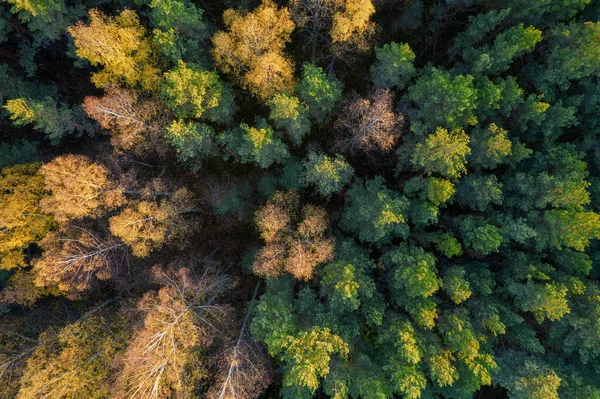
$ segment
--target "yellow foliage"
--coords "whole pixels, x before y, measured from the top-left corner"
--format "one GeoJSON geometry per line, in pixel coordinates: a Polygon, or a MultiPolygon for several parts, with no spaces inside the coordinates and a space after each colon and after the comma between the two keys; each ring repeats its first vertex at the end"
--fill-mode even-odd
{"type": "Polygon", "coordinates": [[[261,99],[266,99],[279,92],[292,90],[293,82],[293,66],[291,61],[285,56],[284,51],[285,44],[290,41],[290,34],[294,29],[294,25],[286,8],[278,8],[269,0],[265,0],[259,7],[252,12],[245,14],[232,9],[226,10],[223,15],[223,19],[228,31],[219,31],[213,37],[214,48],[212,54],[218,66],[226,73],[231,74],[238,83],[261,99]]]}

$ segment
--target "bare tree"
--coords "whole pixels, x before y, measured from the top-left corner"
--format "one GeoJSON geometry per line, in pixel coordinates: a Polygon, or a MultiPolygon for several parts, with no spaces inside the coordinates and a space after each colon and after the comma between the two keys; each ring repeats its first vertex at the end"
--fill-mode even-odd
{"type": "Polygon", "coordinates": [[[141,100],[135,92],[116,87],[109,87],[103,97],[85,97],[83,107],[87,115],[98,122],[104,128],[111,132],[111,142],[117,148],[124,151],[133,150],[139,153],[143,152],[150,146],[159,148],[152,144],[156,139],[163,121],[159,106],[154,100],[141,100]]]}
{"type": "Polygon", "coordinates": [[[123,361],[123,369],[117,379],[114,396],[118,398],[165,398],[182,391],[194,382],[185,379],[185,372],[201,349],[207,347],[220,332],[219,324],[227,317],[229,311],[227,307],[217,303],[217,298],[228,288],[229,280],[224,276],[207,272],[197,276],[189,267],[166,271],[157,268],[156,272],[159,281],[165,285],[157,291],[148,293],[138,302],[138,308],[145,315],[143,325],[134,335],[126,351],[123,361]]]}
{"type": "Polygon", "coordinates": [[[253,296],[245,316],[238,336],[232,345],[225,352],[220,354],[219,369],[215,382],[207,394],[207,399],[252,399],[258,397],[268,386],[272,380],[272,372],[269,366],[268,359],[265,349],[252,339],[248,331],[248,324],[255,300],[261,283],[257,282],[253,296]]]}
{"type": "Polygon", "coordinates": [[[368,98],[355,98],[348,100],[343,115],[335,124],[338,135],[335,146],[339,151],[354,153],[358,151],[364,151],[368,152],[376,150],[388,152],[395,146],[402,132],[403,120],[403,115],[393,111],[393,96],[389,90],[378,89],[368,98]]]}
{"type": "Polygon", "coordinates": [[[129,255],[126,244],[112,237],[102,238],[100,234],[93,231],[88,227],[77,226],[73,225],[65,228],[58,232],[51,232],[40,243],[45,250],[41,258],[34,264],[35,280],[36,284],[41,286],[56,285],[63,291],[67,292],[74,297],[88,289],[99,280],[107,280],[119,269],[129,264],[129,255]]]}

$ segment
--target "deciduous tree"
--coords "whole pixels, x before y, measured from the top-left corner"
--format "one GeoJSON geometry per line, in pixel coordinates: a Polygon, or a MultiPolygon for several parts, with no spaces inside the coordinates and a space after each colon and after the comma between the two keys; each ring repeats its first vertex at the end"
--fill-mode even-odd
{"type": "Polygon", "coordinates": [[[248,13],[244,13],[231,9],[225,11],[223,18],[227,31],[220,31],[215,34],[212,39],[214,46],[212,54],[218,66],[226,73],[231,74],[236,81],[259,98],[265,100],[282,91],[292,92],[293,63],[287,58],[284,52],[285,44],[290,41],[290,35],[294,28],[294,24],[290,18],[289,11],[285,8],[279,8],[270,0],[264,0],[258,8],[248,13]]]}
{"type": "Polygon", "coordinates": [[[349,100],[344,108],[342,116],[336,123],[336,127],[339,132],[336,141],[336,146],[339,150],[354,153],[360,150],[367,151],[379,150],[383,152],[388,152],[392,150],[401,135],[404,120],[402,114],[395,113],[393,107],[393,96],[389,90],[378,89],[368,98],[354,98],[349,100]]]}

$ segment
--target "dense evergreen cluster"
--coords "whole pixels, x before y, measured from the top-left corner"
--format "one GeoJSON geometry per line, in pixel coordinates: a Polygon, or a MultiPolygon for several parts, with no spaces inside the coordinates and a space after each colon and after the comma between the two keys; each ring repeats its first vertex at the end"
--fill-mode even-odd
{"type": "Polygon", "coordinates": [[[600,0],[5,0],[0,7],[0,398],[203,398],[466,399],[475,398],[546,399],[600,399],[600,0]]]}

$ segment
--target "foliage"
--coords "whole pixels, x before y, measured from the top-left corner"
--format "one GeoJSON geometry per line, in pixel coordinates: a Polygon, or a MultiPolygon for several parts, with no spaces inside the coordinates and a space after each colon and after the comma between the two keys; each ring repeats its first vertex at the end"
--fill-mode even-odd
{"type": "Polygon", "coordinates": [[[223,1],[153,0],[118,1],[8,0],[0,5],[0,250],[0,398],[241,398],[425,399],[518,398],[600,398],[600,26],[600,2],[589,0],[409,0],[227,0],[223,1]]]}
{"type": "Polygon", "coordinates": [[[344,188],[350,181],[354,172],[351,166],[345,160],[343,156],[336,154],[335,158],[333,158],[321,153],[310,153],[308,158],[304,163],[304,173],[303,180],[305,185],[314,185],[319,193],[325,197],[329,197],[334,193],[338,192],[344,188]]]}
{"type": "Polygon", "coordinates": [[[216,63],[225,73],[231,74],[238,83],[262,100],[266,100],[280,91],[291,91],[292,87],[293,64],[286,56],[284,52],[285,44],[290,41],[290,35],[294,28],[294,24],[291,20],[287,9],[278,7],[269,0],[264,0],[258,8],[249,13],[242,13],[233,9],[227,10],[223,15],[223,21],[228,31],[218,31],[212,38],[214,46],[212,53],[216,63]]]}

